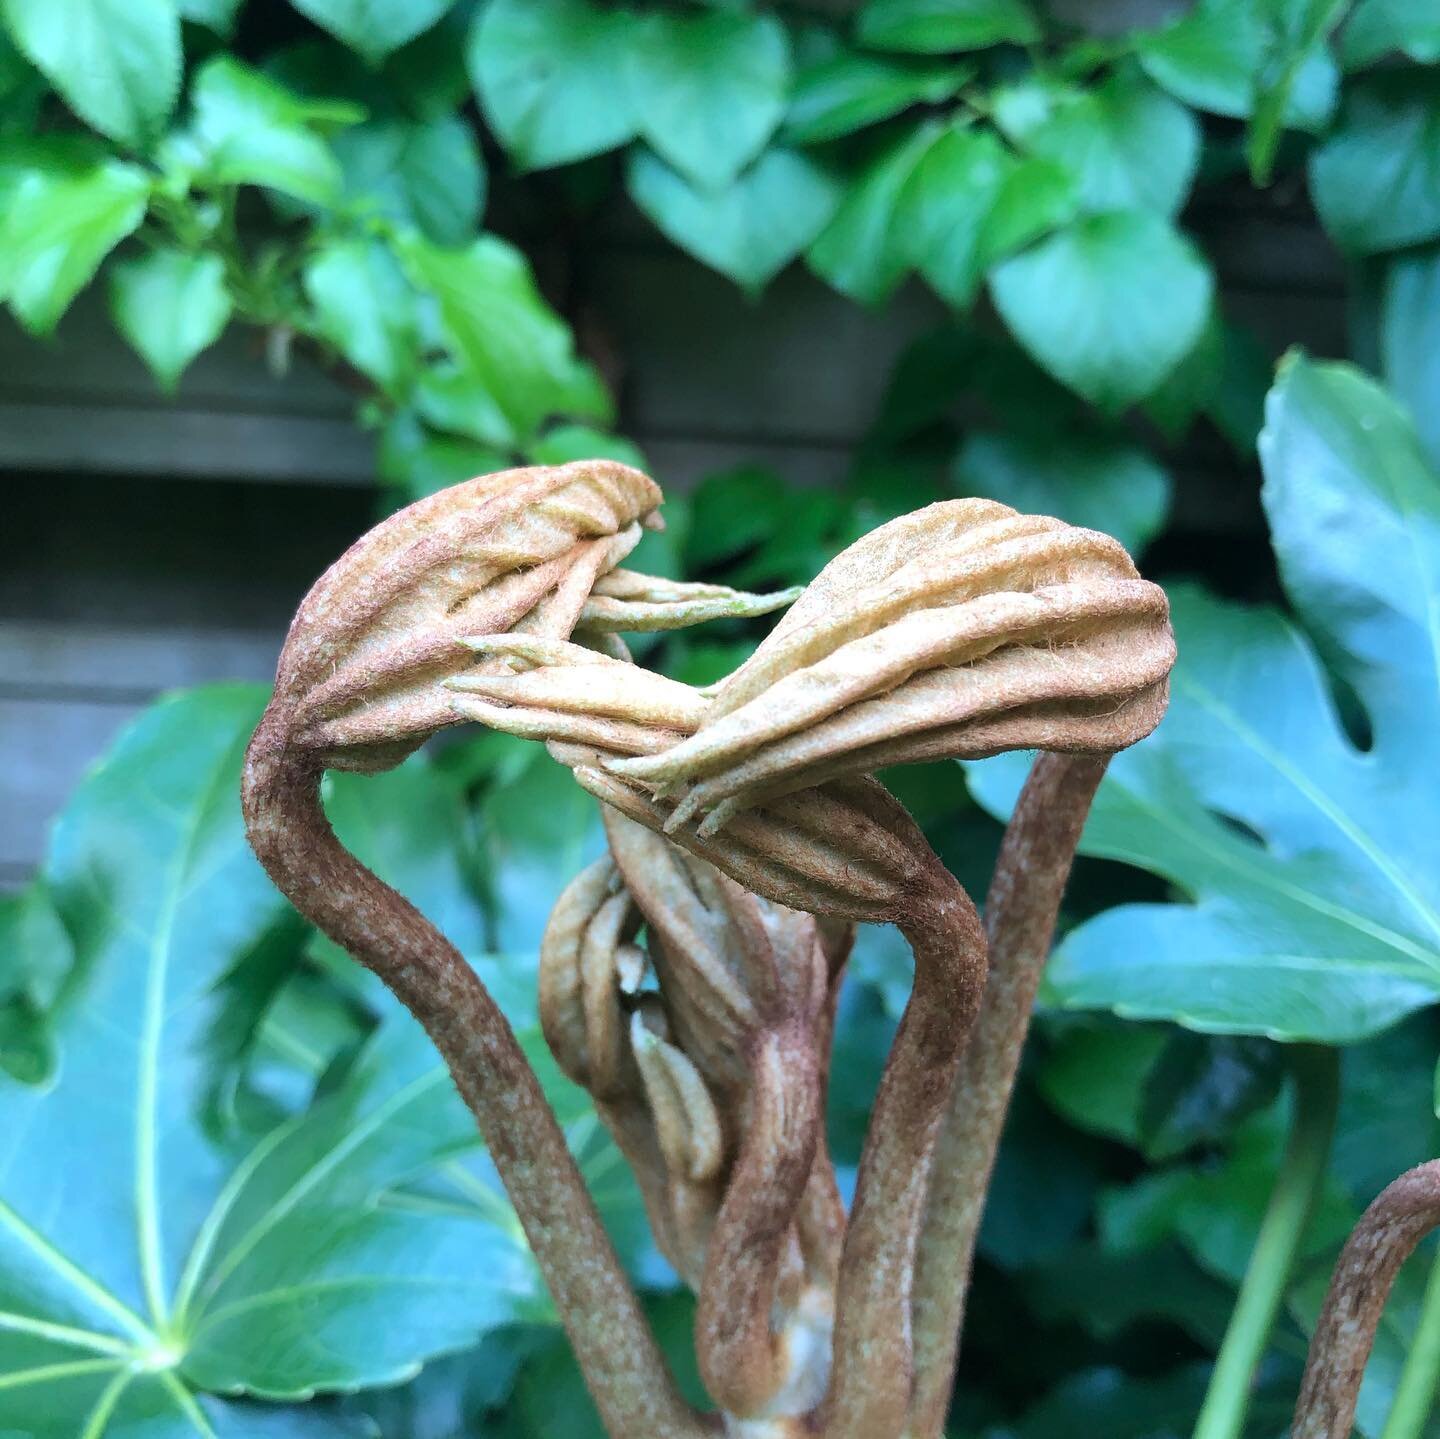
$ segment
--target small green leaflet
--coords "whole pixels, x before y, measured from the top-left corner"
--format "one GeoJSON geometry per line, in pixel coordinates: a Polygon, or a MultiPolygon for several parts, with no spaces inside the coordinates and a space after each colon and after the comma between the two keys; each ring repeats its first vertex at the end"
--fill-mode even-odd
{"type": "Polygon", "coordinates": [[[492,235],[482,235],[464,251],[445,250],[414,234],[400,238],[399,257],[418,289],[434,296],[444,337],[453,356],[493,398],[521,441],[529,439],[545,419],[556,415],[609,420],[611,406],[597,373],[575,355],[571,330],[541,297],[528,263],[518,250],[492,235]]]}
{"type": "Polygon", "coordinates": [[[954,95],[973,73],[967,67],[946,61],[938,62],[842,51],[805,69],[797,76],[784,126],[784,137],[793,143],[812,144],[846,135],[891,116],[918,102],[938,104],[954,95]]]}
{"type": "MultiPolygon", "coordinates": [[[[1172,882],[1190,903],[1120,906],[1077,928],[1058,949],[1045,988],[1049,1003],[1175,1021],[1204,1030],[1340,1043],[1363,1039],[1440,997],[1440,828],[1433,823],[1440,772],[1440,601],[1440,478],[1427,466],[1410,421],[1379,387],[1350,366],[1290,358],[1269,398],[1261,450],[1266,479],[1263,497],[1286,590],[1306,632],[1273,610],[1228,604],[1184,586],[1171,592],[1179,649],[1169,713],[1153,737],[1114,759],[1082,842],[1082,851],[1142,867],[1172,882]],[[1320,653],[1362,706],[1373,741],[1362,751],[1344,731],[1320,653]]],[[[1007,814],[1023,776],[1025,758],[1011,755],[969,767],[974,794],[994,813],[1007,814]]]]}
{"type": "Polygon", "coordinates": [[[697,189],[657,158],[640,149],[631,156],[626,179],[631,198],[673,242],[749,290],[758,291],[815,238],[833,214],[837,200],[836,186],[825,171],[800,152],[771,148],[729,187],[713,191],[697,189]]]}
{"type": "Polygon", "coordinates": [[[1026,433],[972,429],[966,434],[952,468],[952,481],[957,494],[995,499],[1026,513],[1052,514],[1068,522],[1112,534],[1137,555],[1162,527],[1169,508],[1172,487],[1170,478],[1144,449],[1113,436],[1080,432],[1026,433]]]}
{"type": "Polygon", "coordinates": [[[115,265],[109,272],[111,313],[118,329],[143,358],[166,392],[173,392],[185,367],[222,334],[233,306],[225,284],[223,263],[218,255],[189,253],[169,246],[115,265]]]}
{"type": "Polygon", "coordinates": [[[0,147],[0,294],[31,333],[48,334],[112,249],[139,226],[147,209],[151,183],[141,168],[100,156],[85,143],[47,138],[0,147]]]}
{"type": "Polygon", "coordinates": [[[245,845],[237,796],[241,755],[265,698],[256,687],[219,686],[166,699],[144,714],[88,776],[58,823],[43,878],[75,946],[76,968],[54,1016],[62,1057],[53,1081],[33,1088],[0,1077],[0,1402],[0,1429],[50,1439],[123,1433],[133,1439],[197,1436],[322,1435],[350,1432],[323,1415],[220,1402],[207,1391],[281,1398],[399,1380],[431,1354],[468,1345],[482,1328],[545,1309],[537,1277],[504,1198],[490,1186],[484,1208],[442,1211],[391,1200],[398,1187],[476,1144],[473,1126],[418,1026],[394,1011],[365,1050],[312,1107],[267,1133],[243,1157],[220,1149],[201,1127],[220,979],[286,912],[245,845]]]}
{"type": "Polygon", "coordinates": [[[269,187],[302,200],[320,204],[333,204],[341,192],[341,169],[321,132],[362,119],[364,112],[349,104],[303,98],[261,73],[221,54],[201,67],[193,83],[193,140],[199,151],[201,178],[215,184],[251,184],[269,187]]]}

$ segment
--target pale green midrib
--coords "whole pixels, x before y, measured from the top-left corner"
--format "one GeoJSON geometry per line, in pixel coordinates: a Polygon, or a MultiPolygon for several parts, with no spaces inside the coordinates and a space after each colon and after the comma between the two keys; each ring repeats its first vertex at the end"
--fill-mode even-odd
{"type": "Polygon", "coordinates": [[[1381,847],[1328,797],[1267,743],[1230,708],[1207,690],[1182,675],[1178,686],[1191,694],[1196,701],[1218,717],[1340,831],[1388,880],[1433,933],[1440,940],[1440,917],[1413,888],[1402,872],[1390,861],[1381,847]]]}
{"type": "Polygon", "coordinates": [[[457,1188],[472,1199],[476,1210],[489,1220],[509,1233],[523,1233],[518,1218],[512,1206],[489,1186],[472,1174],[458,1160],[451,1160],[442,1167],[442,1171],[456,1183],[457,1188]]]}
{"type": "Polygon", "coordinates": [[[347,1275],[322,1279],[249,1294],[208,1311],[202,1315],[192,1337],[196,1339],[207,1329],[237,1314],[295,1300],[309,1295],[357,1289],[399,1289],[474,1290],[492,1294],[495,1288],[493,1280],[484,1276],[470,1278],[405,1275],[347,1275]]]}
{"type": "MultiPolygon", "coordinates": [[[[1425,982],[1428,987],[1433,987],[1434,970],[1409,967],[1403,964],[1354,960],[1313,954],[1266,951],[1262,953],[1245,953],[1232,957],[1210,953],[1196,958],[1195,963],[1205,970],[1221,968],[1255,968],[1263,962],[1264,967],[1294,968],[1312,971],[1349,971],[1359,975],[1384,974],[1425,982]]],[[[1180,961],[1175,967],[1184,968],[1186,962],[1180,961]]]]}
{"type": "MultiPolygon", "coordinates": [[[[210,778],[197,804],[181,816],[170,810],[172,823],[181,820],[181,832],[172,864],[168,866],[165,893],[150,952],[137,1086],[135,1168],[137,1236],[144,1287],[154,1326],[164,1334],[170,1328],[170,1309],[166,1299],[163,1266],[158,1177],[158,1139],[156,1113],[158,1106],[160,1051],[166,1013],[166,991],[173,938],[185,877],[191,866],[200,829],[234,770],[228,761],[237,744],[232,742],[212,763],[210,778]]],[[[162,811],[169,810],[157,797],[154,804],[162,811]]]]}
{"type": "Polygon", "coordinates": [[[272,1152],[304,1122],[305,1116],[301,1115],[280,1125],[263,1137],[236,1167],[220,1191],[201,1225],[184,1266],[172,1308],[174,1330],[182,1335],[187,1329],[190,1309],[206,1263],[226,1218],[252,1175],[272,1152]]]}
{"type": "Polygon", "coordinates": [[[97,1359],[57,1363],[0,1375],[0,1391],[13,1390],[56,1380],[90,1374],[107,1372],[117,1369],[117,1361],[113,1359],[97,1359]]]}
{"type": "Polygon", "coordinates": [[[410,1082],[353,1128],[347,1131],[342,1141],[328,1150],[322,1158],[310,1166],[277,1203],[270,1208],[212,1269],[207,1286],[208,1294],[214,1294],[245,1257],[296,1204],[359,1144],[370,1137],[393,1113],[448,1076],[442,1068],[430,1071],[410,1082]]]}
{"type": "Polygon", "coordinates": [[[100,1439],[124,1392],[135,1376],[133,1370],[122,1370],[101,1394],[87,1419],[78,1439],[100,1439]]]}
{"type": "Polygon", "coordinates": [[[144,1321],[54,1246],[0,1198],[0,1221],[20,1236],[25,1244],[95,1304],[115,1318],[140,1341],[146,1344],[154,1344],[158,1338],[144,1321]]]}
{"type": "Polygon", "coordinates": [[[111,1336],[55,1323],[8,1311],[0,1311],[0,1330],[22,1333],[72,1347],[86,1349],[96,1353],[127,1357],[134,1352],[134,1346],[111,1336]]]}
{"type": "Polygon", "coordinates": [[[171,1370],[161,1372],[161,1380],[176,1401],[178,1406],[200,1434],[206,1439],[216,1439],[215,1432],[192,1394],[171,1370]]]}
{"type": "MultiPolygon", "coordinates": [[[[1182,838],[1194,848],[1202,851],[1222,868],[1245,876],[1247,882],[1290,898],[1298,905],[1340,922],[1413,958],[1432,972],[1440,965],[1440,957],[1411,938],[1300,886],[1291,884],[1263,870],[1251,869],[1212,842],[1203,832],[1191,826],[1183,826],[1163,806],[1148,799],[1140,790],[1126,785],[1123,781],[1107,776],[1106,785],[1121,789],[1136,807],[1144,811],[1161,827],[1182,838]]],[[[1116,856],[1128,863],[1143,865],[1141,857],[1116,856]]]]}

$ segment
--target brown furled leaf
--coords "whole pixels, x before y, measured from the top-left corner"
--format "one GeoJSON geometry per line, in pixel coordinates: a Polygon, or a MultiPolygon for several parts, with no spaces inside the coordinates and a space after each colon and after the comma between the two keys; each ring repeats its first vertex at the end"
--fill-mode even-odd
{"type": "Polygon", "coordinates": [[[831,777],[917,760],[983,756],[1015,748],[1111,753],[1147,735],[1163,714],[1174,647],[1164,591],[1140,578],[1124,548],[1108,536],[983,500],[942,501],[881,527],[846,550],[821,572],[749,660],[719,686],[695,734],[667,749],[605,763],[612,772],[666,791],[689,786],[680,814],[708,813],[707,833],[762,797],[801,789],[831,777]]]}

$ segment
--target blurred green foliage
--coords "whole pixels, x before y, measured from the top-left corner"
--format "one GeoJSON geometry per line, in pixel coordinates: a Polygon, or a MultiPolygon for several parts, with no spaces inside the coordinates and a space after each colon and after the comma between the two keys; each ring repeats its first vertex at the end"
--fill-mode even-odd
{"type": "MultiPolygon", "coordinates": [[[[558,231],[601,221],[622,194],[670,241],[755,296],[792,261],[859,304],[878,305],[915,275],[952,313],[906,349],[843,488],[802,494],[756,467],[721,473],[667,506],[668,532],[647,537],[644,568],[755,586],[807,581],[838,547],[893,515],[954,493],[977,493],[1113,531],[1137,551],[1164,537],[1174,489],[1159,444],[1207,424],[1248,464],[1258,449],[1275,564],[1237,603],[1190,583],[1171,586],[1181,647],[1171,714],[1154,738],[1115,762],[1088,829],[988,1210],[952,1428],[962,1439],[1048,1439],[1084,1427],[1109,1439],[1174,1439],[1193,1432],[1284,1154],[1297,1087],[1285,1040],[1344,1046],[1334,1150],[1232,1437],[1282,1434],[1329,1263],[1358,1210],[1402,1167],[1434,1155],[1440,918],[1436,775],[1440,463],[1440,29],[1429,6],[1396,0],[1209,0],[1161,6],[1120,33],[1065,22],[1028,0],[871,0],[857,7],[516,0],[0,0],[0,299],[38,336],[96,281],[119,329],[167,391],[230,324],[258,328],[274,365],[300,348],[354,388],[389,506],[503,464],[607,454],[639,463],[602,376],[508,234],[529,203],[558,231]],[[1357,355],[1380,375],[1291,358],[1270,394],[1269,364],[1218,301],[1212,265],[1184,219],[1196,186],[1291,180],[1305,170],[1321,223],[1353,264],[1357,355]]],[[[243,847],[237,800],[239,752],[264,696],[217,687],[166,699],[139,719],[73,796],[36,883],[0,905],[0,1434],[587,1438],[600,1432],[508,1205],[438,1062],[384,992],[278,900],[243,847]]],[[[600,843],[592,805],[542,753],[494,735],[466,735],[382,778],[331,777],[327,804],[346,842],[436,919],[483,972],[532,1052],[668,1350],[693,1389],[686,1302],[646,1238],[635,1189],[583,1099],[549,1064],[534,1027],[534,952],[551,899],[600,843]]],[[[886,931],[864,933],[844,996],[830,1124],[838,1161],[854,1166],[877,1074],[908,986],[908,958],[886,931]]],[[[966,886],[981,893],[1024,757],[888,775],[966,886]]],[[[1420,1439],[1386,1417],[1426,1295],[1413,1265],[1387,1313],[1359,1412],[1365,1439],[1420,1439]]],[[[749,653],[755,630],[730,624],[659,642],[645,660],[696,684],[718,679],[749,653]]]]}

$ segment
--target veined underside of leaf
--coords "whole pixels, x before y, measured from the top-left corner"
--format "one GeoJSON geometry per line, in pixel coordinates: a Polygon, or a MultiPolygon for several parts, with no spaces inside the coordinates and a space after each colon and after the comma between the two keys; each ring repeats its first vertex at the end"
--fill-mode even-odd
{"type": "MultiPolygon", "coordinates": [[[[1081,852],[1134,864],[1170,881],[1190,903],[1120,906],[1077,928],[1056,951],[1044,993],[1050,1003],[1175,1021],[1205,1030],[1341,1043],[1357,1040],[1440,998],[1440,562],[1440,478],[1427,466],[1410,423],[1379,387],[1348,365],[1317,363],[1288,359],[1269,401],[1261,451],[1266,479],[1263,496],[1294,620],[1270,609],[1230,605],[1189,587],[1172,590],[1179,653],[1169,714],[1151,739],[1114,759],[1086,830],[1081,852]]],[[[1023,776],[1025,759],[1013,755],[970,767],[975,794],[994,812],[1007,815],[1023,776]]]]}
{"type": "Polygon", "coordinates": [[[36,1088],[0,1078],[0,1430],[42,1438],[305,1435],[366,1433],[320,1408],[297,1409],[214,1397],[244,1394],[280,1399],[399,1381],[433,1355],[465,1346],[493,1324],[548,1317],[549,1307],[512,1211],[486,1169],[456,1170],[463,1203],[420,1205],[415,1188],[478,1148],[473,1124],[420,1028],[393,1007],[356,1060],[330,1077],[315,1103],[262,1135],[217,1142],[202,1127],[221,977],[283,916],[284,906],[245,847],[238,797],[239,762],[265,696],[255,688],[224,686],[170,698],[144,714],[84,782],[57,826],[44,878],[75,947],[76,966],[54,1016],[61,1057],[53,1079],[36,1088]]]}

